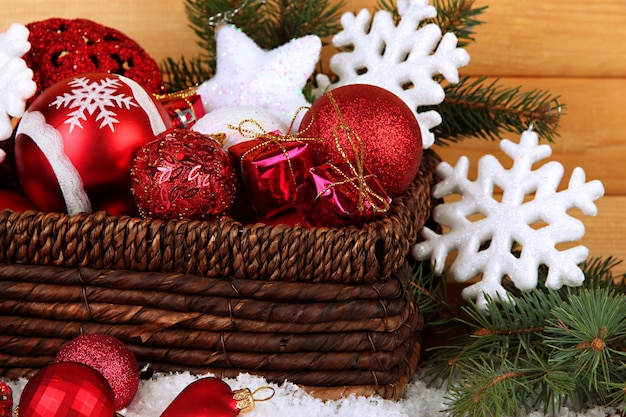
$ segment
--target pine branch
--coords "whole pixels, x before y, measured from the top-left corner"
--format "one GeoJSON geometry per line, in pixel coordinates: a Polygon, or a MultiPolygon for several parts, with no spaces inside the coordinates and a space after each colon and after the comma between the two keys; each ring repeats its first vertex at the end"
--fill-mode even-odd
{"type": "Polygon", "coordinates": [[[498,79],[489,82],[486,78],[475,79],[464,75],[457,84],[445,85],[445,100],[437,106],[425,106],[419,111],[436,110],[442,115],[443,123],[434,129],[438,145],[447,145],[468,137],[476,137],[493,140],[499,140],[503,131],[515,132],[520,134],[533,125],[535,131],[550,142],[557,133],[556,129],[564,106],[558,102],[558,97],[551,96],[549,92],[537,89],[528,91],[521,91],[521,87],[507,87],[500,85],[498,79]]]}
{"type": "Polygon", "coordinates": [[[341,30],[340,18],[341,10],[344,5],[344,1],[318,0],[275,0],[267,2],[267,9],[268,21],[265,27],[265,36],[271,42],[271,49],[281,45],[292,39],[310,35],[316,35],[323,39],[333,35],[341,30]]]}
{"type": "Polygon", "coordinates": [[[268,0],[264,2],[249,0],[185,0],[185,8],[191,27],[198,38],[198,44],[202,50],[200,56],[189,59],[183,57],[178,60],[170,58],[160,65],[169,91],[178,91],[200,83],[215,74],[216,56],[215,29],[222,19],[227,18],[229,22],[238,27],[260,47],[269,51],[286,43],[292,39],[309,35],[316,35],[323,39],[336,33],[340,30],[339,16],[343,1],[319,0],[268,0]]]}
{"type": "Polygon", "coordinates": [[[418,305],[427,326],[438,326],[444,324],[448,324],[450,318],[454,316],[450,306],[447,301],[447,288],[445,274],[436,274],[425,262],[415,262],[412,269],[410,284],[413,289],[414,302],[418,305]]]}
{"type": "Polygon", "coordinates": [[[551,312],[552,318],[548,321],[549,325],[545,332],[544,342],[555,350],[550,363],[570,367],[573,378],[579,382],[581,389],[589,393],[592,397],[603,402],[609,391],[609,385],[623,383],[623,375],[618,372],[626,360],[626,353],[623,349],[626,341],[626,296],[618,295],[607,287],[602,289],[584,290],[570,296],[567,304],[556,306],[551,312]]]}
{"type": "Polygon", "coordinates": [[[437,11],[437,17],[433,19],[433,23],[437,24],[441,29],[443,33],[451,32],[455,34],[458,40],[457,46],[464,47],[474,41],[474,28],[484,23],[477,18],[485,12],[489,6],[475,7],[475,0],[435,0],[434,5],[437,11]]]}
{"type": "Polygon", "coordinates": [[[188,60],[183,57],[178,62],[171,58],[167,58],[161,65],[161,71],[164,75],[164,79],[168,91],[181,91],[191,87],[199,85],[213,75],[213,71],[211,67],[211,63],[201,57],[192,58],[188,60]]]}
{"type": "MultiPolygon", "coordinates": [[[[554,414],[565,404],[578,409],[603,403],[626,411],[626,383],[623,378],[626,367],[626,296],[623,277],[616,279],[611,270],[618,262],[611,258],[596,258],[581,264],[586,278],[584,286],[553,291],[541,285],[535,290],[513,296],[514,303],[499,303],[488,299],[487,315],[471,303],[462,309],[463,315],[454,320],[464,326],[466,336],[448,340],[451,345],[438,348],[430,361],[431,383],[449,386],[448,412],[453,416],[502,415],[493,411],[519,410],[520,405],[543,406],[545,411],[554,414]]],[[[539,282],[545,281],[548,268],[539,268],[539,282]]]]}
{"type": "Polygon", "coordinates": [[[462,384],[453,385],[449,390],[446,405],[446,411],[453,416],[492,417],[490,416],[516,415],[525,405],[519,401],[519,395],[514,395],[521,391],[522,386],[518,383],[525,374],[519,371],[512,371],[500,372],[501,366],[490,361],[472,360],[467,364],[473,369],[463,369],[463,374],[471,375],[471,379],[469,379],[462,384]]]}
{"type": "MultiPolygon", "coordinates": [[[[422,22],[421,26],[428,24],[433,23],[440,27],[442,33],[450,32],[455,34],[458,40],[457,46],[463,47],[474,41],[474,28],[483,23],[478,17],[484,13],[488,6],[479,7],[475,7],[475,0],[434,0],[433,5],[437,11],[437,16],[432,19],[427,19],[422,22]]],[[[401,17],[399,14],[396,2],[393,0],[379,0],[376,6],[376,10],[384,10],[392,14],[394,20],[397,24],[401,17]]]]}

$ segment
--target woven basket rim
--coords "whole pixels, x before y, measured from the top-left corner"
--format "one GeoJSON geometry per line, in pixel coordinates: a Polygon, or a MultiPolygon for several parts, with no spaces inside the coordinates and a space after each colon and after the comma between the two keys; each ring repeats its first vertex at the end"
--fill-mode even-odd
{"type": "Polygon", "coordinates": [[[281,225],[243,224],[227,217],[214,221],[178,220],[169,221],[110,215],[104,212],[72,215],[33,211],[15,212],[8,210],[0,210],[0,262],[73,267],[86,266],[101,269],[121,269],[148,272],[177,272],[209,277],[222,277],[313,282],[370,282],[387,279],[403,264],[412,244],[418,239],[419,231],[431,213],[433,205],[430,191],[435,180],[434,170],[440,159],[433,151],[425,150],[417,177],[407,192],[393,201],[388,215],[384,218],[361,227],[330,228],[281,225]]]}

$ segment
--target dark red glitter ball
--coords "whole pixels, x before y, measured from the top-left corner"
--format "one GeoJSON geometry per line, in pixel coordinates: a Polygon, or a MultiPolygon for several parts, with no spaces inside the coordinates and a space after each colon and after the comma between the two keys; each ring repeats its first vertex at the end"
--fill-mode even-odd
{"type": "Polygon", "coordinates": [[[59,351],[55,359],[55,363],[66,362],[75,362],[87,365],[100,372],[109,383],[114,393],[116,409],[119,410],[128,406],[134,398],[138,390],[140,374],[137,361],[131,350],[117,338],[104,334],[85,334],[69,341],[59,351]]]}
{"type": "Polygon", "coordinates": [[[139,151],[131,171],[133,193],[140,212],[143,216],[167,220],[176,219],[191,219],[208,220],[217,218],[223,215],[233,203],[236,195],[236,174],[230,163],[230,159],[226,151],[213,138],[194,131],[183,129],[170,129],[160,134],[139,151]]]}
{"type": "Polygon", "coordinates": [[[165,92],[162,76],[158,65],[139,44],[119,31],[85,19],[72,19],[52,18],[27,24],[31,48],[24,58],[29,68],[33,70],[38,90],[35,96],[62,79],[85,73],[103,72],[123,75],[135,81],[150,92],[157,94],[165,92]]]}

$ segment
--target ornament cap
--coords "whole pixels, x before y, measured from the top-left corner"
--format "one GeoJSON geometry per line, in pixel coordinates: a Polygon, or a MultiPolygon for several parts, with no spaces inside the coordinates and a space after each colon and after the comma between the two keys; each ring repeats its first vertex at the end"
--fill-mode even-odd
{"type": "Polygon", "coordinates": [[[236,407],[239,411],[241,415],[242,414],[249,412],[253,410],[255,406],[255,402],[261,402],[270,400],[275,394],[275,390],[268,386],[264,386],[257,389],[253,392],[250,389],[246,388],[235,390],[233,390],[233,399],[237,400],[236,407]],[[254,398],[255,395],[260,392],[266,390],[271,392],[267,397],[263,398],[254,398]]]}

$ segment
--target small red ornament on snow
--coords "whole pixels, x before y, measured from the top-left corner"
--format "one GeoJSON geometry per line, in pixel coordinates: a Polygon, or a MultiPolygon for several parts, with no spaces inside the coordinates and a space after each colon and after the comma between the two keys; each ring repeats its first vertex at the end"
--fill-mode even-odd
{"type": "Polygon", "coordinates": [[[138,390],[140,374],[138,364],[135,357],[128,347],[117,338],[104,334],[86,334],[71,340],[62,347],[55,358],[55,362],[71,362],[80,363],[89,366],[102,374],[113,390],[116,410],[120,410],[128,406],[134,398],[138,390]]]}
{"type": "Polygon", "coordinates": [[[136,207],[130,189],[130,167],[138,149],[170,125],[168,114],[154,97],[133,80],[114,74],[92,73],[63,80],[48,89],[33,102],[20,121],[16,132],[15,157],[19,179],[27,196],[42,211],[75,213],[105,210],[113,214],[136,214],[136,207]]]}
{"type": "Polygon", "coordinates": [[[324,140],[310,144],[314,166],[346,160],[340,149],[344,150],[349,161],[354,159],[354,153],[347,137],[337,127],[345,124],[356,131],[362,140],[365,166],[376,176],[382,187],[390,197],[395,197],[406,191],[418,172],[422,154],[422,139],[418,121],[412,111],[400,98],[390,91],[377,86],[361,84],[353,84],[333,89],[315,101],[301,122],[301,126],[309,126],[305,136],[322,138],[324,140]]]}
{"type": "Polygon", "coordinates": [[[209,377],[197,380],[189,385],[173,400],[160,417],[233,417],[253,410],[255,402],[267,401],[273,397],[275,391],[269,387],[262,387],[253,392],[246,388],[233,391],[228,384],[217,378],[209,377]],[[254,395],[263,390],[268,390],[272,392],[267,398],[255,399],[254,395]]]}
{"type": "Polygon", "coordinates": [[[122,75],[134,80],[151,93],[159,94],[165,91],[164,85],[158,63],[151,58],[140,45],[121,32],[86,19],[74,19],[53,18],[27,24],[31,48],[24,58],[29,68],[33,70],[38,90],[35,97],[60,80],[81,74],[98,72],[122,75]]]}
{"type": "Polygon", "coordinates": [[[13,399],[12,390],[9,385],[5,383],[0,381],[0,417],[12,417],[13,405],[13,399]]]}
{"type": "Polygon", "coordinates": [[[69,362],[62,362],[49,365],[37,372],[27,383],[20,397],[19,404],[19,417],[112,417],[115,413],[115,405],[114,394],[106,379],[96,370],[84,364],[69,362]]]}
{"type": "Polygon", "coordinates": [[[157,136],[154,140],[142,147],[135,160],[132,170],[132,190],[141,215],[167,220],[187,218],[192,219],[208,220],[217,218],[225,213],[233,203],[236,195],[236,174],[230,163],[229,156],[217,141],[206,135],[191,130],[171,129],[157,136]]]}

